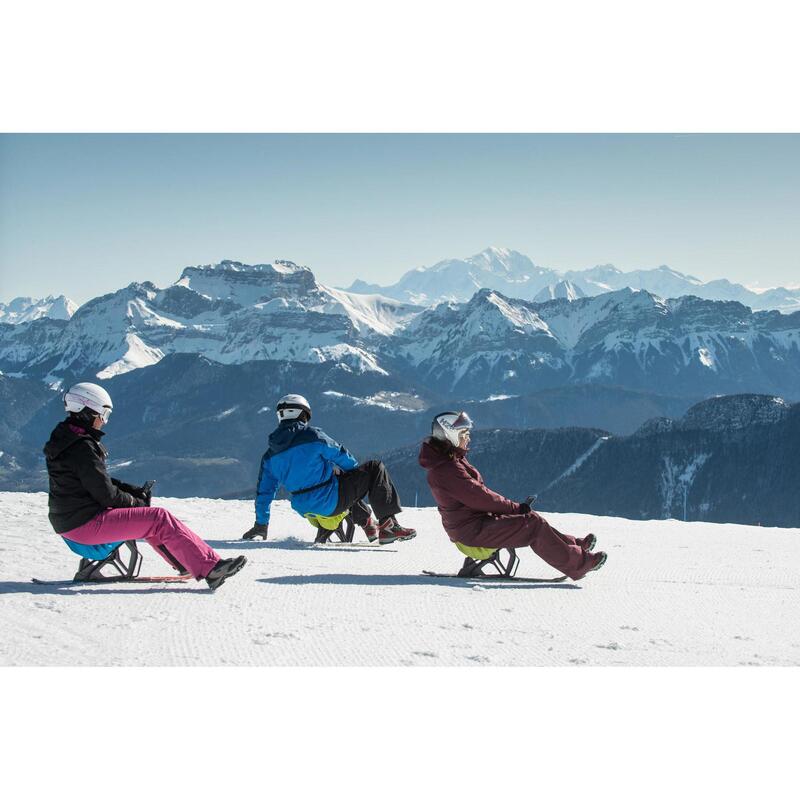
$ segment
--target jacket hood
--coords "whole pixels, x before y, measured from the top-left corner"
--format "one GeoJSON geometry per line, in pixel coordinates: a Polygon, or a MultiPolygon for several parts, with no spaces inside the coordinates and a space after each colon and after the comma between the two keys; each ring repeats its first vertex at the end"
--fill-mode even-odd
{"type": "Polygon", "coordinates": [[[99,441],[104,434],[101,430],[85,430],[73,424],[71,420],[67,419],[59,423],[52,432],[50,438],[43,448],[46,459],[53,459],[57,458],[68,448],[77,442],[82,439],[89,438],[99,441]]]}
{"type": "Polygon", "coordinates": [[[466,453],[465,449],[455,448],[446,452],[441,449],[440,445],[433,442],[431,437],[423,441],[420,451],[418,461],[421,467],[427,470],[433,469],[452,460],[450,455],[454,453],[456,458],[463,457],[466,453]]]}
{"type": "Polygon", "coordinates": [[[291,446],[292,442],[297,434],[308,427],[307,423],[296,420],[285,420],[270,434],[268,441],[269,451],[273,454],[281,452],[291,446]]]}

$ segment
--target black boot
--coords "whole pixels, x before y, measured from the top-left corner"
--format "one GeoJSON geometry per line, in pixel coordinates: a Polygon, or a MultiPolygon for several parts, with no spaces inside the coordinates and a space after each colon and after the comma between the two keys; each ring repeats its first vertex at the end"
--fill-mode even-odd
{"type": "Polygon", "coordinates": [[[240,556],[230,559],[221,559],[208,574],[205,578],[210,589],[215,590],[229,577],[237,573],[246,563],[246,556],[240,556]]]}

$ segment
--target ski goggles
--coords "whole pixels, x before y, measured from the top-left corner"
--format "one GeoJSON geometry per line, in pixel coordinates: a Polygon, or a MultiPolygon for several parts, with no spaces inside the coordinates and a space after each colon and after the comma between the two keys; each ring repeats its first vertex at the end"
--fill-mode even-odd
{"type": "Polygon", "coordinates": [[[451,426],[452,428],[460,431],[464,430],[468,432],[474,427],[471,419],[467,413],[462,411],[454,421],[451,426]]]}
{"type": "Polygon", "coordinates": [[[102,412],[96,412],[102,420],[104,424],[107,424],[110,418],[112,412],[112,408],[108,406],[104,406],[102,412]]]}

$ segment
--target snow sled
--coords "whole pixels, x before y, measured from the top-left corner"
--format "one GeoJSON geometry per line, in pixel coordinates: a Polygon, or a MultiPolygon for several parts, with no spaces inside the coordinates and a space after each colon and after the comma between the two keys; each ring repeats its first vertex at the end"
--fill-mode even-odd
{"type": "Polygon", "coordinates": [[[143,557],[139,552],[135,541],[129,541],[95,545],[81,544],[62,537],[69,548],[81,557],[78,570],[73,578],[74,582],[94,582],[133,581],[139,574],[143,557]]]}
{"type": "Polygon", "coordinates": [[[519,563],[519,559],[514,548],[492,548],[472,547],[456,542],[455,545],[466,557],[456,577],[484,577],[495,574],[505,577],[513,577],[516,573],[519,563]],[[487,573],[483,570],[487,568],[495,571],[487,573]]]}
{"type": "MultiPolygon", "coordinates": [[[[134,540],[94,545],[81,544],[62,537],[69,548],[81,557],[78,570],[73,578],[73,582],[118,582],[142,580],[149,580],[139,576],[142,561],[142,557],[134,540]]],[[[178,575],[158,578],[158,580],[178,580],[190,577],[188,571],[164,545],[157,545],[165,560],[177,571],[178,575]]]]}
{"type": "MultiPolygon", "coordinates": [[[[139,576],[143,556],[139,552],[135,540],[95,545],[81,544],[62,537],[69,548],[81,557],[79,567],[72,580],[73,583],[100,583],[123,582],[158,583],[177,583],[187,581],[192,576],[167,549],[164,545],[159,545],[158,549],[179,574],[169,575],[157,575],[139,576]]],[[[33,577],[31,582],[41,585],[63,585],[71,582],[62,580],[44,580],[33,577]]]]}
{"type": "Polygon", "coordinates": [[[348,511],[335,516],[327,516],[317,515],[309,512],[304,515],[312,526],[319,529],[314,541],[315,545],[331,541],[331,537],[336,537],[337,541],[349,543],[353,541],[355,525],[348,511]]]}
{"type": "Polygon", "coordinates": [[[542,584],[554,584],[561,583],[567,579],[566,575],[550,578],[528,577],[517,577],[516,573],[519,563],[519,559],[514,548],[491,548],[473,547],[458,543],[453,543],[466,557],[460,570],[456,573],[445,573],[423,570],[422,574],[436,578],[461,578],[469,580],[500,581],[511,581],[523,583],[542,584]]]}

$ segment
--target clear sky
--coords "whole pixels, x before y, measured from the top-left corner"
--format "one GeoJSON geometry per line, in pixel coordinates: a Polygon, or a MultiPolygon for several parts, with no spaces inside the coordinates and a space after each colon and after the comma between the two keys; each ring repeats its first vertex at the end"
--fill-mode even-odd
{"type": "Polygon", "coordinates": [[[609,262],[624,270],[667,265],[705,280],[723,277],[750,285],[800,284],[800,135],[504,134],[310,134],[20,135],[0,135],[0,302],[21,295],[65,294],[80,302],[136,281],[150,280],[162,287],[176,280],[184,266],[230,259],[258,264],[282,257],[310,267],[324,284],[347,286],[356,278],[383,284],[395,282],[406,270],[448,258],[469,256],[491,245],[510,247],[553,269],[579,269],[609,262]]]}

